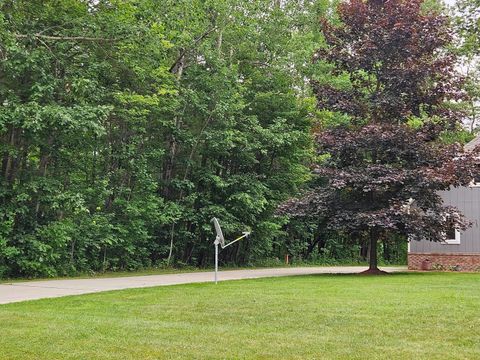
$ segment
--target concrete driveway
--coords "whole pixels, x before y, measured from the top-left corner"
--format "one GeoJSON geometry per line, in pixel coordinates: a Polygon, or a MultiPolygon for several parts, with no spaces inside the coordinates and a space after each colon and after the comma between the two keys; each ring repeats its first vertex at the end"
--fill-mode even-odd
{"type": "MultiPolygon", "coordinates": [[[[50,280],[6,283],[0,284],[0,304],[46,298],[50,298],[115,290],[193,283],[212,282],[214,278],[214,272],[195,272],[188,273],[153,275],[124,277],[50,280]]],[[[249,270],[238,270],[220,271],[218,281],[284,276],[320,274],[334,274],[357,273],[367,269],[366,267],[351,266],[347,267],[310,267],[257,269],[249,270]]],[[[389,267],[383,270],[390,272],[406,271],[406,267],[389,267]]]]}

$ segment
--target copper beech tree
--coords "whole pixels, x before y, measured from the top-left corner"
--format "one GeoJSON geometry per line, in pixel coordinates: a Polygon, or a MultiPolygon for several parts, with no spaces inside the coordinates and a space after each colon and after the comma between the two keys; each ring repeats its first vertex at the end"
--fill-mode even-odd
{"type": "Polygon", "coordinates": [[[350,87],[338,88],[319,82],[312,82],[319,109],[347,115],[350,120],[348,124],[332,127],[320,126],[315,135],[319,158],[324,159],[312,167],[320,180],[300,197],[281,205],[280,212],[296,217],[315,217],[326,223],[328,228],[356,237],[369,238],[369,273],[380,273],[377,267],[377,242],[387,237],[401,239],[439,241],[451,225],[463,229],[469,225],[456,208],[444,206],[438,192],[453,186],[466,185],[471,179],[471,154],[464,154],[459,144],[448,145],[441,141],[442,134],[459,128],[462,115],[451,110],[447,103],[462,96],[454,68],[455,58],[445,50],[452,38],[448,17],[432,11],[424,11],[421,0],[349,0],[338,5],[339,24],[326,21],[321,22],[326,45],[314,54],[315,61],[323,61],[331,65],[333,76],[348,76],[350,87]]]}

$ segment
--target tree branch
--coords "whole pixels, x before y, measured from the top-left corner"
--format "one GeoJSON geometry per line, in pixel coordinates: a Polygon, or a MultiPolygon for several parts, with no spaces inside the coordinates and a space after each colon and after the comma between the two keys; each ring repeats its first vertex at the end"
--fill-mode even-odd
{"type": "Polygon", "coordinates": [[[100,42],[114,42],[120,39],[110,38],[87,37],[85,36],[60,36],[42,35],[41,33],[37,33],[32,35],[20,34],[13,34],[18,39],[29,38],[31,37],[41,39],[59,41],[79,41],[100,42]]]}
{"type": "Polygon", "coordinates": [[[186,55],[190,50],[196,46],[211,33],[217,29],[217,28],[218,27],[214,26],[213,27],[204,32],[201,36],[196,39],[190,48],[186,48],[183,50],[181,52],[169,70],[170,72],[175,73],[176,71],[177,66],[181,63],[186,55]]]}

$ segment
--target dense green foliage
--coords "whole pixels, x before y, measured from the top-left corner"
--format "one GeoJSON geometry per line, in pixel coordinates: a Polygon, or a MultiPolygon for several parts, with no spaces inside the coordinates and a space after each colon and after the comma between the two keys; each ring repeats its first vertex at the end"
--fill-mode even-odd
{"type": "Polygon", "coordinates": [[[478,359],[480,355],[480,317],[480,294],[478,290],[480,274],[436,273],[412,273],[377,277],[353,275],[323,275],[232,281],[215,284],[197,284],[129,290],[10,304],[0,306],[0,321],[3,326],[0,340],[0,359],[69,359],[270,359],[437,359],[478,359]]]}
{"type": "Polygon", "coordinates": [[[253,229],[253,238],[221,256],[226,261],[249,262],[253,257],[271,256],[275,241],[281,241],[283,219],[272,217],[276,205],[294,192],[309,177],[305,167],[310,155],[311,103],[304,77],[309,70],[308,59],[319,38],[315,24],[316,13],[325,10],[321,5],[280,5],[271,1],[80,1],[11,1],[0,2],[0,99],[1,173],[0,204],[0,275],[47,276],[93,270],[145,267],[167,262],[181,262],[203,266],[210,258],[212,238],[211,219],[214,215],[222,220],[226,234],[232,236],[248,228],[253,229]]]}
{"type": "MultiPolygon", "coordinates": [[[[314,258],[319,261],[355,261],[366,254],[365,245],[328,229],[317,221],[299,221],[273,215],[278,204],[293,196],[310,178],[309,166],[314,155],[311,136],[312,125],[349,121],[338,114],[317,111],[308,78],[338,86],[348,84],[342,77],[331,77],[329,65],[311,62],[312,53],[325,43],[317,19],[327,17],[337,21],[335,1],[205,0],[0,0],[0,276],[52,276],[102,270],[133,269],[170,264],[202,266],[211,263],[213,234],[210,220],[214,215],[221,220],[227,238],[251,228],[253,237],[221,253],[222,262],[246,264],[265,259],[282,259],[286,252],[298,259],[314,258]]],[[[405,249],[385,242],[383,248],[386,261],[403,259],[405,249]]]]}
{"type": "Polygon", "coordinates": [[[465,112],[465,117],[468,122],[469,130],[478,132],[479,128],[480,104],[480,17],[480,1],[476,0],[457,0],[454,10],[456,29],[461,41],[457,46],[457,51],[462,60],[461,69],[465,76],[465,89],[468,95],[459,105],[465,112]]]}

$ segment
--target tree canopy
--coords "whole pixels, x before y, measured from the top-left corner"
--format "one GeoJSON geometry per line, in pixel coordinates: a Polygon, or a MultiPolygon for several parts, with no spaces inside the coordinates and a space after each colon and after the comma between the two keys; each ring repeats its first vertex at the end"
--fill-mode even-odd
{"type": "MultiPolygon", "coordinates": [[[[466,180],[453,175],[461,157],[458,146],[445,147],[441,139],[460,133],[458,108],[447,102],[465,100],[461,80],[455,77],[450,19],[435,10],[427,11],[421,1],[381,1],[175,0],[7,0],[0,2],[0,276],[53,276],[87,272],[171,265],[206,266],[212,259],[213,230],[209,219],[219,217],[227,237],[251,228],[252,238],[222,252],[221,261],[242,264],[285,256],[357,259],[365,251],[357,245],[372,228],[379,234],[392,230],[396,234],[409,234],[402,205],[411,196],[423,210],[414,224],[425,235],[434,238],[433,226],[440,230],[446,209],[441,207],[435,192],[466,180]],[[288,202],[290,209],[277,216],[278,205],[288,202]],[[289,201],[301,191],[307,191],[301,200],[289,201]],[[345,226],[358,224],[355,231],[345,226]]],[[[472,22],[457,22],[457,33],[473,39],[472,22]]],[[[384,246],[384,257],[401,251],[384,246]]],[[[476,44],[461,50],[469,54],[476,44]]]]}
{"type": "Polygon", "coordinates": [[[314,26],[316,14],[326,9],[320,4],[279,4],[273,1],[89,1],[73,0],[51,1],[6,1],[0,4],[0,104],[0,150],[2,158],[0,197],[0,273],[10,276],[59,275],[83,271],[143,267],[172,262],[203,266],[209,261],[212,236],[210,220],[215,215],[221,219],[227,233],[234,233],[251,227],[255,234],[252,240],[222,255],[224,261],[248,262],[254,257],[269,256],[284,221],[273,216],[276,205],[295,192],[308,176],[307,166],[311,147],[310,128],[312,103],[304,81],[309,65],[304,63],[304,54],[314,50],[319,34],[314,26]]]}
{"type": "Polygon", "coordinates": [[[370,260],[370,272],[377,272],[377,242],[387,236],[401,241],[425,239],[439,241],[451,224],[462,229],[467,225],[458,210],[443,205],[439,192],[452,186],[467,185],[471,180],[471,157],[462,153],[459,144],[448,145],[442,139],[442,135],[461,126],[462,114],[448,104],[462,97],[461,84],[455,72],[455,56],[447,49],[454,36],[447,17],[431,9],[427,13],[422,1],[406,1],[350,0],[338,6],[339,24],[326,19],[322,23],[326,46],[315,52],[314,59],[331,64],[331,75],[347,79],[345,86],[341,87],[318,81],[313,84],[318,106],[320,110],[340,113],[349,119],[348,123],[333,127],[321,126],[316,133],[317,152],[320,158],[313,171],[324,181],[314,185],[304,196],[283,204],[282,211],[295,216],[321,216],[329,228],[355,236],[369,238],[370,260]]]}

